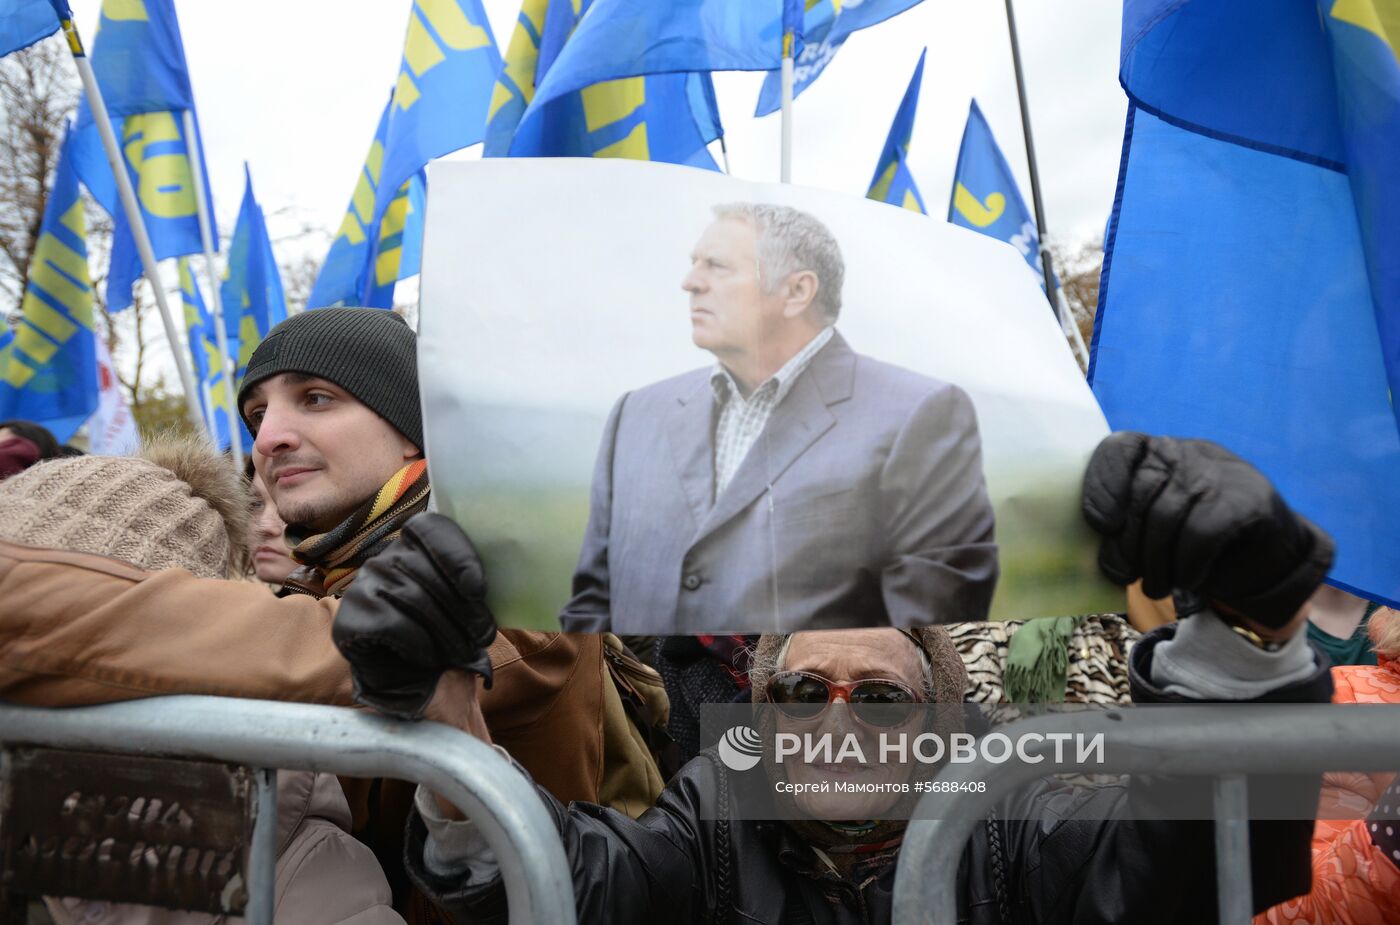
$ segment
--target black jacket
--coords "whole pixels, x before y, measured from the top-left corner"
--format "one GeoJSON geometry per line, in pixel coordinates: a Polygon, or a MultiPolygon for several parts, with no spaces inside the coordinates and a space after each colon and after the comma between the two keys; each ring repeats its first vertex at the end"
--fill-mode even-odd
{"type": "MultiPolygon", "coordinates": [[[[635,925],[709,923],[885,923],[891,919],[894,868],[857,888],[825,871],[807,845],[781,822],[742,820],[716,823],[728,798],[727,770],[704,753],[686,765],[668,785],[655,806],[638,820],[599,806],[577,803],[565,807],[543,790],[539,792],[561,833],[572,872],[579,922],[635,925]]],[[[995,816],[973,831],[960,863],[958,907],[961,921],[978,925],[1029,923],[1211,922],[1216,918],[1213,827],[1209,821],[1175,822],[1120,818],[1129,801],[1153,801],[1167,785],[1178,800],[1184,788],[1198,788],[1207,807],[1211,782],[1136,778],[1128,785],[1075,789],[1047,779],[1005,798],[995,816]]],[[[1255,905],[1258,910],[1309,890],[1311,819],[1255,822],[1250,825],[1255,905]]],[[[499,878],[473,889],[427,874],[421,860],[426,828],[416,815],[410,820],[407,859],[414,879],[458,922],[505,922],[505,890],[499,878]]],[[[1130,671],[1135,702],[1183,702],[1149,683],[1153,646],[1175,632],[1170,625],[1147,635],[1134,649],[1130,671]]],[[[1275,702],[1317,702],[1331,699],[1331,681],[1325,660],[1312,677],[1263,698],[1275,702]]],[[[1289,789],[1308,806],[1315,806],[1320,779],[1314,776],[1269,781],[1289,789]]]]}

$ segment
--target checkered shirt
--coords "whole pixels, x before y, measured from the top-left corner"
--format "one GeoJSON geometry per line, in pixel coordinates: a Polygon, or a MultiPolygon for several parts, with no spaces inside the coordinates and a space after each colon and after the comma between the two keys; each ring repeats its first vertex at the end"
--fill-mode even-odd
{"type": "Polygon", "coordinates": [[[715,431],[715,498],[721,495],[764,428],[772,412],[785,397],[812,359],[830,340],[834,332],[833,327],[826,327],[771,377],[754,390],[748,398],[744,398],[730,373],[720,364],[710,376],[719,413],[715,431]]]}

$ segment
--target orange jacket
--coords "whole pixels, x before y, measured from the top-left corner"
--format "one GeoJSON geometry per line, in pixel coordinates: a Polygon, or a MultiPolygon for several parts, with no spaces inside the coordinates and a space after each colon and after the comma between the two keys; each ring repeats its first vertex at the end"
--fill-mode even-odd
{"type": "MultiPolygon", "coordinates": [[[[1391,925],[1400,921],[1400,867],[1372,844],[1364,819],[1395,775],[1351,773],[1325,774],[1319,814],[1312,843],[1313,891],[1272,908],[1255,917],[1255,925],[1326,925],[1391,925]]],[[[1333,667],[1334,703],[1400,703],[1400,663],[1381,656],[1378,665],[1333,667]]]]}

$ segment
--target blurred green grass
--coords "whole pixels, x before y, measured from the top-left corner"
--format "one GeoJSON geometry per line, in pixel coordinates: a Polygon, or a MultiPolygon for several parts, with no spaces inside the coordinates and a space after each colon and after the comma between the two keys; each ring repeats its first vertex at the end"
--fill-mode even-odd
{"type": "MultiPolygon", "coordinates": [[[[487,490],[478,486],[469,499],[455,499],[448,512],[467,528],[485,563],[489,589],[488,601],[502,626],[541,631],[559,630],[558,613],[571,596],[571,582],[588,516],[588,491],[578,488],[487,490]]],[[[1035,478],[1021,479],[1019,491],[1006,493],[1007,479],[998,480],[1003,494],[997,506],[997,531],[1001,576],[990,614],[993,620],[1124,610],[1123,591],[1102,579],[1097,572],[1095,537],[1078,517],[1077,502],[1066,502],[1063,482],[1041,473],[1035,478]]]]}

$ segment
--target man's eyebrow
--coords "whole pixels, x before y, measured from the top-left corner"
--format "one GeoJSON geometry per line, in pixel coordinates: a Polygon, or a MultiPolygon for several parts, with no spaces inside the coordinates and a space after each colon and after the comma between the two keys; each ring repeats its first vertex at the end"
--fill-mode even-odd
{"type": "MultiPolygon", "coordinates": [[[[334,385],[327,380],[310,374],[299,372],[289,372],[280,374],[287,382],[294,385],[303,385],[314,382],[323,382],[334,385]]],[[[242,403],[245,406],[251,402],[262,398],[265,384],[272,380],[264,379],[252,386],[249,390],[242,403]]]]}

